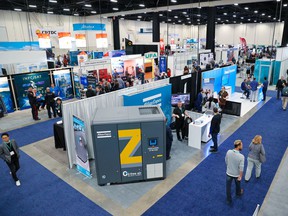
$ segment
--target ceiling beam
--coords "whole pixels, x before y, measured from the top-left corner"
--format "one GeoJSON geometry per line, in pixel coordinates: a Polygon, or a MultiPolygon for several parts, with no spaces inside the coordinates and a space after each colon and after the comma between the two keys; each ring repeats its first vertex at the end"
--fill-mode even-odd
{"type": "Polygon", "coordinates": [[[209,1],[205,2],[197,3],[186,4],[174,5],[159,7],[147,8],[143,9],[126,11],[113,13],[109,13],[98,15],[96,16],[108,17],[137,14],[145,13],[158,12],[170,10],[180,10],[196,8],[201,7],[214,7],[221,6],[232,5],[235,3],[241,4],[245,4],[261,2],[271,2],[271,0],[253,0],[253,2],[250,1],[252,0],[218,0],[216,1],[209,1]]]}

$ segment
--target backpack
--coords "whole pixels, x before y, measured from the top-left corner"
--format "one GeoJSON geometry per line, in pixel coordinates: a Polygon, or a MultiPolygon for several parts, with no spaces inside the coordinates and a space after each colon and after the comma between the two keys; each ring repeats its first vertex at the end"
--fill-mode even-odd
{"type": "Polygon", "coordinates": [[[283,96],[287,96],[288,98],[288,87],[287,86],[283,88],[282,93],[283,96]]]}

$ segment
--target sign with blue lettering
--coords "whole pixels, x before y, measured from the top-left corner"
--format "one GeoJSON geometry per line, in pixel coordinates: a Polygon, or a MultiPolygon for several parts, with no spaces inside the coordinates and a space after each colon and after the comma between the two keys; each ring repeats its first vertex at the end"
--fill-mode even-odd
{"type": "Polygon", "coordinates": [[[236,78],[237,69],[237,65],[231,65],[233,66],[223,67],[222,70],[222,86],[231,86],[231,93],[233,93],[235,92],[236,78]]]}
{"type": "Polygon", "coordinates": [[[160,59],[159,63],[159,67],[160,73],[165,72],[167,72],[167,60],[166,56],[161,56],[160,59]]]}
{"type": "Polygon", "coordinates": [[[75,23],[77,24],[73,24],[73,31],[106,31],[106,26],[105,24],[97,23],[75,23]]]}
{"type": "Polygon", "coordinates": [[[125,95],[123,96],[124,106],[129,106],[148,105],[159,105],[161,108],[167,119],[168,124],[170,124],[171,116],[171,84],[165,86],[148,91],[142,92],[138,94],[129,95],[125,95]]]}

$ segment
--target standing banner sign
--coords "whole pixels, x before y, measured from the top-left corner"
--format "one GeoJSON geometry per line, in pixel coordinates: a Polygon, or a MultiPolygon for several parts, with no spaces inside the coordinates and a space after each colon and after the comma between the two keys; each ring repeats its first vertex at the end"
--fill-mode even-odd
{"type": "Polygon", "coordinates": [[[159,63],[159,67],[160,73],[165,72],[167,72],[167,60],[166,56],[161,56],[160,59],[159,63]]]}
{"type": "Polygon", "coordinates": [[[58,88],[60,92],[59,96],[63,99],[66,99],[73,98],[73,92],[71,79],[71,75],[70,70],[59,70],[53,72],[55,86],[58,87],[58,88]]]}
{"type": "Polygon", "coordinates": [[[13,112],[13,104],[10,91],[9,85],[7,77],[0,77],[0,103],[1,101],[0,108],[4,113],[9,112],[13,112]]]}
{"type": "Polygon", "coordinates": [[[99,48],[108,48],[108,43],[107,34],[105,33],[101,33],[103,34],[96,34],[96,47],[99,48]]]}
{"type": "Polygon", "coordinates": [[[59,43],[59,48],[62,49],[71,49],[72,47],[72,42],[71,33],[69,32],[60,32],[58,33],[59,43]]]}
{"type": "Polygon", "coordinates": [[[86,52],[83,51],[77,55],[78,65],[82,65],[80,64],[83,63],[87,61],[88,61],[88,56],[86,52]]]}
{"type": "Polygon", "coordinates": [[[15,75],[13,76],[14,80],[14,85],[18,87],[16,88],[15,89],[16,93],[16,97],[18,104],[19,108],[22,109],[29,108],[30,106],[29,101],[27,95],[27,91],[29,87],[36,88],[38,93],[44,95],[45,95],[45,93],[46,87],[50,87],[50,80],[49,73],[47,72],[42,72],[40,73],[23,74],[15,75]]]}
{"type": "Polygon", "coordinates": [[[51,48],[51,44],[50,35],[48,34],[43,34],[39,33],[38,36],[39,43],[39,47],[44,49],[49,48],[51,48]]]}
{"type": "Polygon", "coordinates": [[[73,126],[74,132],[75,146],[76,158],[76,162],[77,170],[81,173],[90,178],[91,178],[90,168],[88,155],[87,144],[85,129],[85,125],[84,121],[77,117],[73,115],[73,126]]]}
{"type": "Polygon", "coordinates": [[[86,47],[86,35],[84,34],[75,34],[76,43],[76,47],[79,48],[86,47]]]}

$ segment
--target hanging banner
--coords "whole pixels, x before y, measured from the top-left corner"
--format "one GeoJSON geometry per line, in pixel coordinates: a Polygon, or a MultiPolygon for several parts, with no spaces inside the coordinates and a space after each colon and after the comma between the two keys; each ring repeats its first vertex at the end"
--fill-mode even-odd
{"type": "Polygon", "coordinates": [[[106,33],[102,33],[100,34],[96,34],[96,47],[99,48],[108,48],[108,42],[107,35],[106,33]]]}
{"type": "Polygon", "coordinates": [[[62,49],[71,49],[72,47],[72,42],[71,33],[69,32],[60,32],[58,33],[59,43],[59,48],[62,49]]]}
{"type": "Polygon", "coordinates": [[[88,54],[87,56],[86,52],[83,51],[77,55],[78,65],[82,65],[80,64],[83,63],[87,61],[88,59],[88,54]]]}
{"type": "Polygon", "coordinates": [[[101,23],[77,23],[73,24],[73,31],[106,31],[106,25],[101,23]]]}
{"type": "Polygon", "coordinates": [[[0,77],[0,108],[4,113],[8,112],[12,112],[14,111],[13,106],[12,97],[11,99],[11,94],[7,77],[0,77]]]}
{"type": "Polygon", "coordinates": [[[73,78],[74,82],[74,85],[76,97],[79,98],[81,97],[80,91],[81,89],[80,79],[79,75],[75,74],[74,75],[74,80],[73,78]]]}
{"type": "Polygon", "coordinates": [[[38,34],[39,46],[39,47],[44,49],[49,48],[51,48],[51,44],[50,35],[48,34],[38,34]]]}
{"type": "Polygon", "coordinates": [[[85,125],[84,121],[77,117],[73,115],[73,125],[75,142],[76,162],[77,170],[84,175],[90,178],[91,178],[90,168],[88,154],[86,136],[85,125]]]}
{"type": "Polygon", "coordinates": [[[159,67],[160,73],[165,72],[167,72],[167,60],[166,56],[161,56],[160,59],[159,63],[159,67]]]}
{"type": "Polygon", "coordinates": [[[75,34],[76,44],[76,46],[77,48],[86,47],[86,35],[84,34],[75,34]]]}
{"type": "Polygon", "coordinates": [[[53,74],[55,86],[60,90],[60,94],[59,95],[62,99],[66,99],[73,98],[73,92],[71,79],[71,75],[70,70],[56,70],[58,71],[54,71],[53,74]]]}
{"type": "Polygon", "coordinates": [[[27,95],[27,91],[29,87],[36,88],[38,93],[44,95],[45,95],[46,86],[47,87],[51,86],[50,85],[50,80],[49,73],[47,72],[40,72],[42,73],[38,73],[13,75],[14,81],[14,85],[18,87],[16,88],[15,89],[16,93],[16,97],[19,108],[22,109],[29,108],[30,106],[29,101],[27,95]]]}

